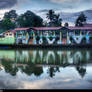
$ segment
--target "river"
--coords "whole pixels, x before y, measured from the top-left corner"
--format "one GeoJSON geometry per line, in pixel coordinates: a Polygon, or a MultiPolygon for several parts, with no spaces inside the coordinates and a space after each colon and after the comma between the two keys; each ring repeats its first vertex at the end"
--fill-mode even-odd
{"type": "Polygon", "coordinates": [[[19,50],[0,50],[0,89],[92,89],[92,50],[90,49],[84,49],[80,50],[76,49],[72,50],[68,50],[52,49],[54,50],[48,49],[34,49],[26,50],[23,49],[19,50]]]}

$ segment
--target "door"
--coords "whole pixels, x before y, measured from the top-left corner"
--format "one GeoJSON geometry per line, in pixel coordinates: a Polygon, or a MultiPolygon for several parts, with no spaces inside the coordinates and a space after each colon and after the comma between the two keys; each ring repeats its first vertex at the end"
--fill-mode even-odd
{"type": "Polygon", "coordinates": [[[67,44],[67,31],[65,29],[62,33],[62,40],[63,44],[67,44]]]}

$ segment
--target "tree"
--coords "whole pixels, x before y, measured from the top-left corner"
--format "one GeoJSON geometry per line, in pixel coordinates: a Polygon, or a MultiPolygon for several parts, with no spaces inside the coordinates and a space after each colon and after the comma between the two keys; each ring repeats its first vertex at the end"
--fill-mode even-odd
{"type": "Polygon", "coordinates": [[[44,27],[48,27],[48,25],[47,21],[43,21],[43,25],[44,27]]]}
{"type": "Polygon", "coordinates": [[[66,27],[70,26],[69,25],[67,22],[63,25],[66,27]]]}
{"type": "Polygon", "coordinates": [[[61,23],[62,19],[61,19],[59,14],[57,14],[56,16],[55,14],[54,22],[55,26],[61,26],[61,23]]]}
{"type": "Polygon", "coordinates": [[[10,11],[5,13],[3,18],[2,21],[1,26],[2,24],[1,28],[5,30],[7,30],[15,28],[17,26],[16,23],[17,25],[16,20],[18,16],[18,13],[17,15],[16,10],[12,10],[10,11]]]}
{"type": "Polygon", "coordinates": [[[16,10],[12,10],[10,11],[5,13],[4,15],[4,19],[8,18],[10,19],[14,18],[12,19],[16,19],[18,17],[18,13],[17,15],[16,10]]]}
{"type": "Polygon", "coordinates": [[[47,12],[47,17],[45,18],[47,18],[51,21],[49,22],[53,22],[53,20],[55,16],[55,12],[53,10],[49,10],[48,14],[47,12]]]}
{"type": "Polygon", "coordinates": [[[30,11],[29,11],[25,12],[25,13],[20,15],[17,20],[18,25],[21,27],[38,27],[43,26],[43,19],[39,16],[30,11]]]}
{"type": "Polygon", "coordinates": [[[84,14],[83,12],[82,12],[77,19],[75,23],[75,26],[83,26],[86,22],[86,18],[87,18],[84,14]]]}
{"type": "Polygon", "coordinates": [[[2,21],[1,25],[4,30],[14,29],[15,27],[15,23],[12,23],[10,19],[7,18],[3,20],[2,21]]]}
{"type": "Polygon", "coordinates": [[[62,19],[61,19],[59,14],[54,14],[56,13],[52,10],[49,10],[48,14],[47,12],[47,17],[45,18],[49,18],[47,19],[51,22],[49,22],[49,26],[61,26],[62,19]]]}

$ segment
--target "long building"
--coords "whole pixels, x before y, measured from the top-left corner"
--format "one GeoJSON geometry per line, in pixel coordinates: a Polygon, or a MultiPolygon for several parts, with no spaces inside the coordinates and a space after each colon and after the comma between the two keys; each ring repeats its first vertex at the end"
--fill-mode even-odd
{"type": "Polygon", "coordinates": [[[49,45],[47,44],[51,45],[50,44],[54,45],[52,44],[58,45],[62,45],[62,44],[66,45],[69,44],[67,45],[72,44],[92,44],[92,26],[85,25],[84,27],[75,27],[71,26],[67,27],[39,27],[23,28],[17,28],[11,31],[5,32],[3,35],[3,37],[0,37],[0,44],[5,44],[5,43],[6,42],[6,44],[29,44],[32,45],[30,44],[35,45],[33,44],[37,45],[35,44],[40,45],[45,45],[43,44],[49,45]],[[4,43],[5,37],[6,38],[10,41],[6,41],[4,43]]]}

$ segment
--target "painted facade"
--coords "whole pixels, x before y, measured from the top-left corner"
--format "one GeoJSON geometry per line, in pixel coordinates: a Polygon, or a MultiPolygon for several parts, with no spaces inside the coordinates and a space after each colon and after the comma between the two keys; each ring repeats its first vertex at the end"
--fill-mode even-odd
{"type": "Polygon", "coordinates": [[[5,37],[0,38],[0,44],[23,44],[38,45],[53,45],[53,44],[57,45],[61,45],[64,44],[62,45],[73,44],[92,44],[92,29],[91,25],[90,27],[85,26],[83,27],[40,27],[24,28],[16,28],[15,30],[8,32],[4,33],[3,37],[4,36],[5,37]]]}
{"type": "Polygon", "coordinates": [[[70,44],[91,44],[92,42],[92,27],[33,27],[35,28],[30,28],[27,30],[19,30],[23,28],[19,28],[16,30],[15,28],[16,36],[16,43],[19,44],[34,44],[39,45],[50,44],[48,45],[53,44],[60,44],[58,45],[62,44],[60,45],[65,44],[65,45],[70,44]]]}
{"type": "Polygon", "coordinates": [[[15,37],[13,32],[9,31],[6,32],[2,34],[4,35],[0,35],[0,44],[15,44],[15,37]]]}

